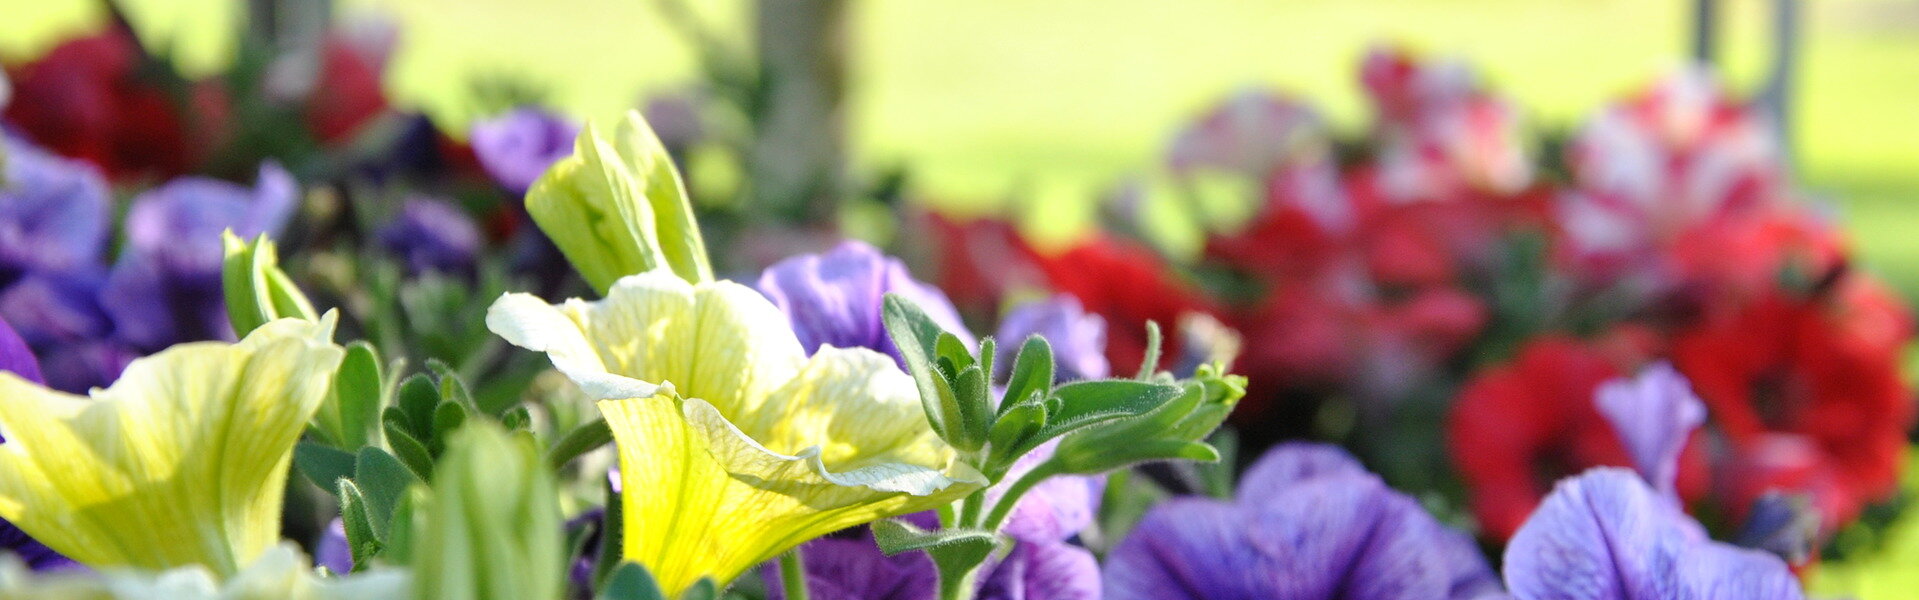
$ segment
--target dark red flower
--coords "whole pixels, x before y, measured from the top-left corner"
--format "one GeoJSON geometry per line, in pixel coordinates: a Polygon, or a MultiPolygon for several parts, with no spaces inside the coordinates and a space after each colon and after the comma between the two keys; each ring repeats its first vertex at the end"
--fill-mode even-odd
{"type": "Polygon", "coordinates": [[[1126,372],[1141,364],[1145,356],[1146,342],[1145,323],[1150,320],[1158,323],[1165,335],[1162,362],[1178,355],[1177,336],[1170,335],[1183,314],[1190,312],[1215,314],[1218,310],[1183,281],[1152,251],[1103,235],[1097,235],[1057,253],[1035,252],[1038,266],[1054,289],[1077,297],[1088,312],[1101,315],[1107,319],[1107,356],[1115,371],[1126,372]]]}
{"type": "MultiPolygon", "coordinates": [[[[1626,373],[1646,356],[1645,333],[1625,328],[1594,344],[1562,336],[1546,336],[1529,341],[1510,362],[1482,370],[1461,388],[1447,423],[1449,452],[1470,493],[1470,503],[1484,534],[1497,541],[1510,537],[1532,512],[1557,479],[1596,466],[1632,466],[1631,458],[1609,423],[1598,414],[1593,397],[1600,384],[1626,373]]],[[[1702,494],[1707,483],[1704,457],[1695,438],[1681,458],[1679,486],[1682,497],[1695,498],[1702,494]]]]}
{"type": "Polygon", "coordinates": [[[338,35],[330,35],[322,42],[319,84],[308,98],[304,114],[305,121],[312,134],[323,144],[335,145],[349,141],[360,129],[387,110],[387,101],[382,90],[379,57],[369,55],[338,35]]]}
{"type": "Polygon", "coordinates": [[[1832,282],[1809,298],[1773,293],[1732,314],[1721,315],[1684,332],[1675,341],[1674,362],[1691,380],[1735,452],[1730,471],[1734,481],[1726,499],[1737,514],[1769,488],[1811,493],[1829,533],[1855,518],[1866,504],[1886,499],[1895,489],[1906,446],[1905,434],[1915,419],[1912,389],[1902,381],[1899,371],[1900,350],[1912,335],[1912,318],[1894,295],[1869,278],[1851,274],[1832,282]]]}
{"type": "Polygon", "coordinates": [[[41,145],[60,154],[92,162],[117,179],[172,176],[189,171],[220,141],[225,112],[225,92],[207,81],[184,86],[178,92],[168,90],[159,75],[149,68],[135,38],[120,27],[100,33],[63,42],[37,61],[19,67],[14,74],[15,94],[5,113],[6,120],[41,145]]]}

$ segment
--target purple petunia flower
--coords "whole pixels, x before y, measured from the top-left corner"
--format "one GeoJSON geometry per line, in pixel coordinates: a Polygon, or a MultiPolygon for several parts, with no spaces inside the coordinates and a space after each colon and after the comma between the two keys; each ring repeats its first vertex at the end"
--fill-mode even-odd
{"type": "Polygon", "coordinates": [[[535,108],[520,108],[495,118],[475,122],[470,131],[471,147],[484,170],[500,185],[517,194],[523,194],[552,164],[572,153],[574,141],[581,129],[578,124],[557,115],[535,108]]]}
{"type": "Polygon", "coordinates": [[[290,219],[297,202],[297,184],[289,174],[273,163],[264,163],[255,188],[249,189],[227,182],[202,178],[182,178],[139,195],[134,201],[126,219],[126,247],[101,292],[102,304],[114,325],[116,339],[143,351],[154,351],[178,342],[232,337],[225,315],[220,271],[223,258],[222,231],[230,229],[243,238],[277,231],[290,219]]]}
{"type": "Polygon", "coordinates": [[[1276,446],[1248,471],[1234,501],[1181,497],[1155,507],[1109,555],[1105,573],[1105,595],[1112,600],[1151,599],[1157,600],[1386,599],[1478,598],[1499,595],[1497,582],[1467,537],[1438,523],[1411,498],[1390,489],[1340,449],[1314,444],[1293,443],[1276,446]]]}
{"type": "Polygon", "coordinates": [[[1101,598],[1101,583],[1099,566],[1094,556],[1087,549],[1061,542],[1037,542],[1021,541],[983,577],[978,596],[979,600],[1097,600],[1101,598]]]}
{"type": "Polygon", "coordinates": [[[459,207],[443,201],[424,197],[414,197],[406,200],[392,221],[380,229],[377,237],[386,250],[402,259],[411,273],[437,272],[458,274],[472,271],[482,240],[481,232],[471,217],[459,207]]]}
{"type": "MultiPolygon", "coordinates": [[[[890,557],[880,552],[868,534],[855,538],[824,538],[805,543],[802,548],[807,589],[812,600],[932,600],[937,597],[937,573],[930,559],[922,552],[909,552],[890,557]]],[[[761,571],[767,584],[770,600],[784,600],[778,565],[769,565],[761,571]]]]}
{"type": "Polygon", "coordinates": [[[1681,453],[1692,432],[1704,422],[1706,412],[1702,403],[1694,394],[1688,381],[1668,364],[1658,363],[1643,370],[1635,378],[1614,380],[1603,384],[1595,394],[1596,408],[1611,424],[1644,479],[1661,494],[1677,505],[1679,501],[1676,486],[1681,453]]]}
{"type": "Polygon", "coordinates": [[[1627,600],[1682,598],[1706,600],[1783,600],[1804,598],[1800,586],[1784,562],[1770,554],[1703,539],[1694,533],[1698,526],[1629,470],[1601,467],[1562,481],[1513,537],[1505,552],[1505,580],[1513,596],[1520,599],[1627,600]]]}
{"type": "Polygon", "coordinates": [[[1060,381],[1107,378],[1111,372],[1105,355],[1106,339],[1106,323],[1099,315],[1086,313],[1077,299],[1069,295],[1059,295],[1052,298],[1022,305],[1012,310],[1003,318],[995,336],[999,343],[995,360],[996,378],[1003,381],[1011,372],[1017,353],[1028,336],[1038,335],[1046,339],[1050,346],[1056,363],[1055,380],[1060,381]]]}
{"type": "Polygon", "coordinates": [[[860,241],[845,241],[827,253],[792,256],[765,269],[756,287],[787,315],[802,345],[811,353],[828,344],[837,347],[865,347],[900,359],[899,353],[886,331],[882,321],[884,294],[897,293],[914,301],[937,323],[969,344],[976,342],[948,298],[936,288],[913,279],[903,263],[860,241]]]}
{"type": "Polygon", "coordinates": [[[54,156],[8,136],[4,136],[6,158],[4,184],[0,186],[0,286],[9,285],[31,272],[54,273],[97,266],[105,246],[111,207],[106,183],[97,170],[87,164],[54,156]]]}

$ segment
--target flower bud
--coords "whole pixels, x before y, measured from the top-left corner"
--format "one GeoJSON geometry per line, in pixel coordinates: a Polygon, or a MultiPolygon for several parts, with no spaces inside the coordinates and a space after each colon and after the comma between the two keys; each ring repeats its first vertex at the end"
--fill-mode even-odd
{"type": "Polygon", "coordinates": [[[713,280],[704,245],[679,173],[656,135],[637,112],[630,112],[609,138],[603,135],[603,128],[589,123],[576,141],[574,153],[556,163],[530,187],[525,201],[533,219],[588,282],[603,294],[621,277],[664,268],[692,283],[713,280]]]}

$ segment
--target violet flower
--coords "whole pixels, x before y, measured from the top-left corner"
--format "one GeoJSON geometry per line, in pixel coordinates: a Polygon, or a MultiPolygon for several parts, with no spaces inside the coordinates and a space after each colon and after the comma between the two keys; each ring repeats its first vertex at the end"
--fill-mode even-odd
{"type": "Polygon", "coordinates": [[[485,171],[499,184],[515,194],[524,194],[537,179],[553,164],[571,153],[581,127],[577,123],[537,108],[519,108],[498,117],[475,122],[470,131],[470,143],[476,157],[485,171]]]}
{"type": "Polygon", "coordinates": [[[1599,408],[1617,430],[1641,472],[1601,467],[1561,481],[1516,533],[1506,548],[1504,574],[1509,591],[1519,599],[1639,600],[1668,598],[1777,600],[1804,598],[1799,584],[1785,563],[1776,556],[1710,540],[1701,525],[1684,513],[1673,488],[1679,454],[1692,431],[1703,421],[1704,411],[1683,378],[1662,364],[1631,379],[1608,383],[1596,395],[1599,408]]]}
{"type": "Polygon", "coordinates": [[[1597,409],[1609,421],[1644,479],[1661,494],[1677,505],[1679,501],[1676,487],[1680,456],[1692,432],[1704,422],[1706,412],[1703,404],[1694,394],[1688,381],[1668,364],[1659,363],[1642,370],[1635,378],[1614,380],[1603,384],[1594,395],[1597,409]]]}
{"type": "Polygon", "coordinates": [[[230,229],[243,238],[277,231],[290,219],[296,205],[297,184],[287,172],[273,163],[264,163],[254,189],[207,178],[181,178],[142,194],[134,200],[126,219],[126,247],[101,292],[102,303],[114,325],[116,339],[142,351],[154,351],[179,342],[233,337],[226,320],[221,281],[221,267],[224,255],[221,232],[230,229]]]}
{"type": "Polygon", "coordinates": [[[1637,600],[1680,598],[1707,600],[1780,600],[1804,598],[1798,582],[1783,561],[1769,553],[1744,549],[1694,536],[1697,525],[1630,471],[1601,467],[1561,482],[1510,541],[1505,553],[1505,581],[1513,596],[1520,599],[1637,600]]]}
{"type": "Polygon", "coordinates": [[[1011,310],[1002,320],[995,336],[999,343],[995,359],[995,378],[1002,381],[1010,374],[1019,350],[1028,336],[1038,335],[1046,339],[1051,348],[1056,365],[1055,379],[1060,382],[1087,379],[1103,379],[1110,375],[1110,366],[1105,356],[1106,340],[1106,322],[1099,315],[1086,313],[1075,297],[1061,294],[1048,299],[1024,304],[1011,310]]]}
{"type": "Polygon", "coordinates": [[[796,334],[809,354],[826,344],[838,347],[862,347],[885,353],[900,361],[900,355],[882,324],[883,300],[886,293],[896,293],[915,301],[934,321],[969,344],[975,343],[948,297],[938,289],[913,279],[903,263],[860,241],[846,241],[826,253],[792,256],[765,269],[756,287],[787,315],[796,334]]]}
{"type": "Polygon", "coordinates": [[[468,214],[459,207],[441,200],[414,196],[406,200],[392,221],[380,229],[378,236],[381,244],[389,252],[401,258],[411,274],[433,272],[457,274],[471,273],[482,243],[482,236],[479,228],[468,214]]]}
{"type": "Polygon", "coordinates": [[[107,185],[97,170],[87,164],[55,156],[5,135],[5,173],[0,185],[0,286],[11,285],[29,273],[58,273],[76,269],[97,268],[106,242],[111,209],[107,185]]]}
{"type": "Polygon", "coordinates": [[[1109,600],[1260,600],[1481,598],[1500,595],[1495,577],[1465,535],[1441,525],[1411,498],[1390,489],[1339,448],[1291,442],[1268,451],[1246,474],[1234,501],[1181,497],[1155,507],[1109,555],[1105,572],[1105,594],[1109,600]]]}

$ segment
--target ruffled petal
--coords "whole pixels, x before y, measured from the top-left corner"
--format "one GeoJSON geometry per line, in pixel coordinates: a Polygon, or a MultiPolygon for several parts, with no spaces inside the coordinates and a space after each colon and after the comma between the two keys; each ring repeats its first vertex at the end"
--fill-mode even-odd
{"type": "Polygon", "coordinates": [[[334,322],[330,315],[321,322],[284,319],[265,324],[238,344],[200,343],[180,345],[131,364],[117,383],[86,398],[53,391],[8,374],[0,374],[0,425],[9,441],[0,447],[0,515],[60,553],[94,567],[125,566],[152,569],[199,565],[228,576],[272,546],[279,536],[281,501],[292,447],[323,399],[343,351],[330,342],[334,322]]]}

